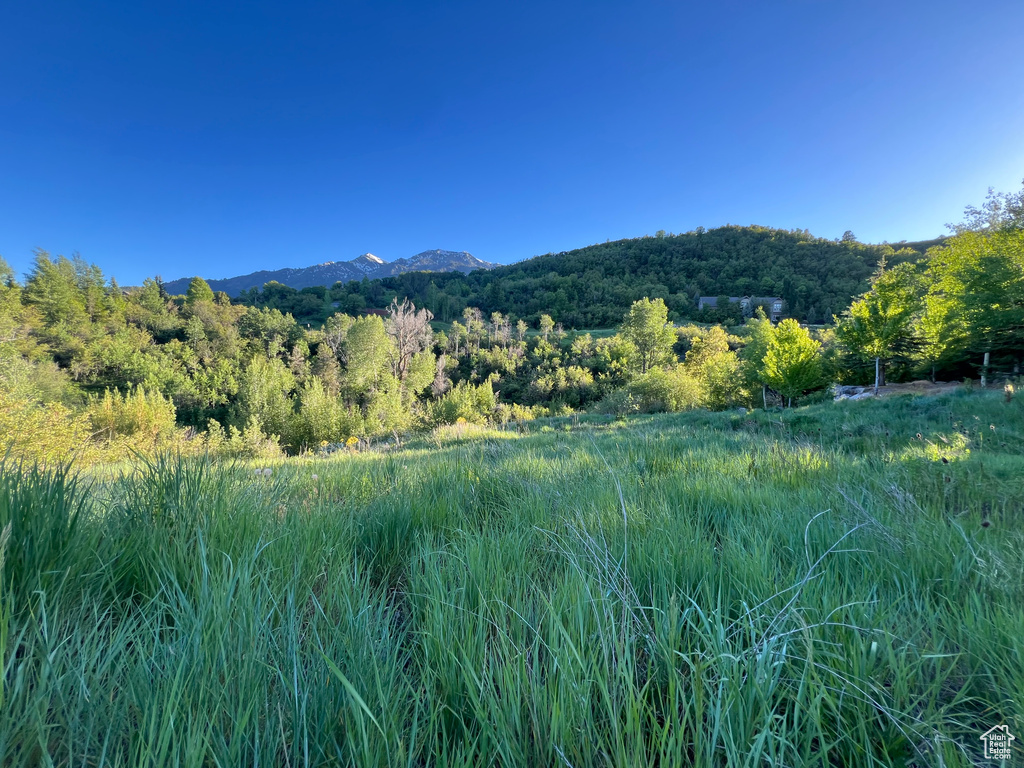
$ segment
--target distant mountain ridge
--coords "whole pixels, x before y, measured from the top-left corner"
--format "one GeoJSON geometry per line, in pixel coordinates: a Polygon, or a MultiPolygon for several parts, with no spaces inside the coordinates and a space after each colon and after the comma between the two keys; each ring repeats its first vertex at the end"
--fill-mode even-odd
{"type": "MultiPolygon", "coordinates": [[[[456,271],[466,273],[479,269],[491,269],[499,265],[478,259],[469,253],[435,249],[421,252],[411,257],[388,262],[371,253],[363,254],[349,261],[331,261],[303,268],[286,268],[278,270],[264,270],[240,276],[222,279],[206,279],[213,291],[222,291],[235,298],[243,291],[254,287],[261,288],[265,283],[274,281],[296,289],[317,286],[330,286],[337,282],[347,282],[365,277],[372,279],[390,277],[412,271],[447,272],[456,271]]],[[[172,295],[184,294],[192,277],[186,277],[165,283],[165,290],[172,295]]]]}
{"type": "MultiPolygon", "coordinates": [[[[407,297],[445,323],[460,318],[465,307],[477,307],[487,318],[495,311],[534,323],[545,313],[568,328],[601,329],[619,325],[632,302],[645,297],[662,298],[676,319],[716,322],[715,309],[700,310],[700,297],[782,297],[785,316],[812,323],[826,322],[849,307],[851,299],[867,289],[883,255],[891,266],[924,258],[928,248],[943,244],[943,239],[875,245],[861,242],[852,237],[834,240],[816,237],[806,230],[784,230],[755,225],[728,225],[711,229],[610,241],[559,253],[551,253],[468,275],[452,271],[424,281],[406,273],[369,282],[365,290],[350,283],[347,295],[358,291],[368,307],[380,306],[392,296],[407,297]]],[[[322,322],[321,318],[304,315],[300,296],[290,304],[275,295],[276,307],[308,322],[322,322]]],[[[321,302],[306,302],[319,313],[321,302]]]]}

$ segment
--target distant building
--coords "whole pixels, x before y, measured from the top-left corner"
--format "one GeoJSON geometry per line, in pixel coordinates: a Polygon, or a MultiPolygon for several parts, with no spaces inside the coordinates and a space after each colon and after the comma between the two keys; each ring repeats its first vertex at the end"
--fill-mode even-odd
{"type": "MultiPolygon", "coordinates": [[[[768,297],[746,296],[744,297],[728,297],[729,302],[740,304],[744,315],[752,316],[756,310],[757,305],[763,307],[766,315],[773,323],[777,323],[784,315],[785,303],[781,297],[768,297]]],[[[707,308],[717,308],[718,297],[697,296],[698,311],[707,308]]]]}

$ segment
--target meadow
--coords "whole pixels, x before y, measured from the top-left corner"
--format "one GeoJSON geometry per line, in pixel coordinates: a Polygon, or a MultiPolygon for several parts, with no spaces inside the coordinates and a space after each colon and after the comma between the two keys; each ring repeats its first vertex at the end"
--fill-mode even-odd
{"type": "Polygon", "coordinates": [[[539,420],[501,430],[462,424],[439,428],[399,447],[258,465],[160,456],[115,468],[39,470],[5,461],[0,472],[3,581],[0,599],[0,766],[19,766],[763,766],[969,766],[981,760],[980,733],[1001,722],[1024,739],[1024,400],[964,390],[939,397],[906,396],[766,412],[693,412],[618,420],[602,417],[539,420]]]}

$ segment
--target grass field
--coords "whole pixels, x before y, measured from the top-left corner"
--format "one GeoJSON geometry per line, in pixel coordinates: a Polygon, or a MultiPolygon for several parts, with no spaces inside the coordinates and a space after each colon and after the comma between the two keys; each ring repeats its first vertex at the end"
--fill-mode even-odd
{"type": "Polygon", "coordinates": [[[160,458],[119,477],[21,470],[8,463],[0,473],[0,525],[6,525],[0,623],[0,766],[302,766],[306,765],[571,766],[966,766],[981,762],[979,734],[1000,722],[1024,739],[1024,401],[960,391],[950,395],[811,406],[787,412],[695,413],[621,421],[535,421],[527,434],[456,426],[418,439],[399,450],[284,462],[257,476],[253,468],[160,458]]]}

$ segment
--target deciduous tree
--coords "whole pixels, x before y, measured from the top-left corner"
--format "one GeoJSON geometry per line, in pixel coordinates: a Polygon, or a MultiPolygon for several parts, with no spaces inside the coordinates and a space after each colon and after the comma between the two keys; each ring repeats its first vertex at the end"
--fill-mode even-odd
{"type": "Polygon", "coordinates": [[[764,375],[767,384],[787,399],[791,407],[793,398],[820,386],[822,382],[822,367],[820,351],[820,343],[812,339],[806,329],[801,327],[795,319],[784,319],[777,326],[769,341],[764,360],[764,375]]]}
{"type": "Polygon", "coordinates": [[[430,347],[433,341],[433,332],[430,324],[433,314],[425,309],[417,310],[414,304],[405,299],[400,303],[394,299],[389,308],[389,315],[385,325],[386,330],[392,341],[387,351],[391,365],[392,374],[400,381],[404,382],[408,374],[410,363],[414,356],[430,347]]]}
{"type": "Polygon", "coordinates": [[[915,265],[905,263],[886,271],[884,258],[872,279],[871,289],[853,302],[837,323],[836,334],[841,343],[857,355],[875,361],[875,389],[885,384],[885,365],[899,351],[907,351],[912,341],[914,321],[921,307],[921,284],[915,265]]]}
{"type": "Polygon", "coordinates": [[[668,310],[663,300],[659,298],[652,300],[645,298],[633,303],[630,309],[626,314],[619,333],[636,348],[635,363],[640,375],[653,368],[675,362],[675,356],[672,349],[675,339],[675,334],[667,319],[668,310]]]}

